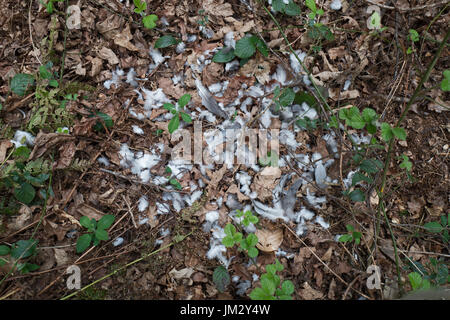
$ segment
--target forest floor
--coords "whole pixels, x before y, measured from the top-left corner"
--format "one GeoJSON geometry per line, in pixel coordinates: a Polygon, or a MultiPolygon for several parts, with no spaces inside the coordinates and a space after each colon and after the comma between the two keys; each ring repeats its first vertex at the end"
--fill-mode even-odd
{"type": "Polygon", "coordinates": [[[445,44],[418,97],[408,105],[448,31],[450,16],[446,1],[318,0],[315,22],[310,19],[311,1],[295,1],[302,12],[296,15],[271,11],[283,30],[290,45],[259,1],[221,0],[149,1],[142,15],[135,12],[132,0],[71,0],[55,2],[52,14],[38,0],[22,1],[4,0],[0,9],[0,249],[0,297],[7,299],[59,299],[75,291],[67,287],[68,267],[76,264],[81,270],[81,289],[72,299],[249,299],[249,294],[260,285],[264,267],[278,259],[285,268],[278,275],[294,284],[293,299],[391,299],[422,286],[448,286],[449,231],[449,94],[441,89],[444,70],[450,69],[449,44],[445,44]],[[194,120],[213,133],[226,128],[280,129],[278,167],[242,164],[183,164],[171,158],[171,151],[180,140],[168,131],[174,124],[171,113],[162,104],[175,102],[187,93],[191,98],[177,127],[192,134],[192,144],[213,154],[218,144],[205,133],[203,141],[194,138],[194,120]],[[237,246],[223,248],[223,228],[231,222],[247,236],[256,228],[241,228],[237,210],[250,211],[259,219],[256,225],[259,255],[253,260],[237,246]],[[114,223],[108,225],[108,239],[77,253],[76,242],[88,230],[79,223],[83,216],[99,221],[103,215],[114,215],[114,223]],[[248,33],[263,40],[250,58],[224,64],[211,61],[222,47],[233,45],[248,33]],[[370,121],[376,130],[372,136],[368,126],[345,122],[342,110],[354,110],[373,109],[379,118],[370,121]],[[395,126],[406,107],[410,108],[401,124],[407,139],[394,138],[387,167],[388,141],[381,122],[395,126]],[[215,113],[199,90],[199,83],[208,88],[220,111],[215,113]],[[142,24],[142,16],[156,14],[156,27],[149,29],[142,24]],[[370,266],[379,266],[381,278],[380,287],[374,282],[370,266]],[[276,85],[280,87],[288,103],[277,104],[276,85]],[[216,283],[212,275],[220,265],[227,267],[216,283]],[[169,45],[155,49],[155,42],[165,35],[169,45]],[[30,239],[38,242],[29,253],[24,247],[30,239]],[[307,68],[302,68],[288,46],[292,47],[307,68]],[[17,85],[17,74],[33,75],[17,85]],[[359,167],[361,184],[351,183],[359,167]],[[74,5],[66,24],[65,8],[74,5]],[[22,143],[25,155],[13,151],[22,143]],[[30,136],[17,136],[16,130],[28,132],[30,136]],[[291,201],[290,212],[284,204],[291,201]]]}

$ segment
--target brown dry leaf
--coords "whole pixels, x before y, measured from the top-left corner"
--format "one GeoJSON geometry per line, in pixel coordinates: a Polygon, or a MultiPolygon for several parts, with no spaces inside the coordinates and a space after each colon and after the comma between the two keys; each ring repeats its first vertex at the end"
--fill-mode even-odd
{"type": "Polygon", "coordinates": [[[49,149],[61,143],[74,140],[74,136],[66,134],[56,133],[44,133],[41,130],[36,137],[35,141],[35,145],[30,155],[29,160],[33,160],[40,157],[49,149]]]}
{"type": "Polygon", "coordinates": [[[3,163],[4,159],[5,161],[7,149],[13,146],[13,143],[8,140],[2,140],[0,143],[0,163],[3,163]]]}
{"type": "Polygon", "coordinates": [[[345,56],[345,48],[344,46],[340,46],[338,47],[330,48],[327,52],[331,60],[335,60],[337,58],[341,58],[345,56]]]}
{"type": "Polygon", "coordinates": [[[327,71],[323,71],[319,73],[314,75],[314,77],[318,77],[321,81],[327,81],[331,79],[335,79],[342,73],[340,72],[327,71]]]}
{"type": "Polygon", "coordinates": [[[336,299],[335,298],[336,284],[336,282],[334,278],[333,278],[330,283],[327,297],[332,300],[336,299]]]}
{"type": "Polygon", "coordinates": [[[202,1],[202,4],[203,8],[208,15],[219,16],[225,17],[232,16],[234,12],[233,12],[231,4],[227,2],[223,4],[223,1],[211,0],[205,0],[207,1],[202,1]]]}
{"type": "Polygon", "coordinates": [[[139,51],[139,49],[130,42],[133,38],[133,37],[130,31],[130,27],[128,23],[125,28],[122,32],[117,34],[114,38],[114,42],[115,44],[120,46],[126,48],[131,51],[139,51]]]}
{"type": "Polygon", "coordinates": [[[309,282],[304,282],[303,287],[303,289],[300,289],[299,291],[300,296],[305,300],[316,300],[321,299],[324,295],[323,293],[319,291],[312,288],[308,283],[309,282]]]}
{"type": "Polygon", "coordinates": [[[64,249],[54,248],[54,254],[56,262],[58,267],[61,266],[68,264],[69,260],[69,258],[66,251],[64,249]]]}
{"type": "Polygon", "coordinates": [[[208,183],[207,190],[207,194],[210,196],[215,196],[216,190],[217,192],[217,187],[219,186],[219,182],[222,180],[223,176],[227,170],[227,166],[223,164],[222,168],[221,168],[213,173],[211,179],[208,183]]]}
{"type": "Polygon", "coordinates": [[[59,214],[63,217],[67,219],[73,224],[78,225],[80,227],[82,227],[78,220],[77,220],[71,215],[61,210],[59,210],[59,214]]]}
{"type": "Polygon", "coordinates": [[[277,179],[279,179],[281,175],[281,171],[278,167],[274,167],[268,166],[270,167],[266,167],[256,175],[254,180],[251,186],[251,190],[258,193],[258,198],[261,202],[272,197],[272,194],[275,187],[278,184],[277,179]]]}
{"type": "Polygon", "coordinates": [[[68,168],[70,165],[75,154],[76,148],[75,142],[73,141],[69,141],[65,143],[59,148],[60,154],[58,155],[60,155],[56,165],[56,169],[61,169],[68,168]]]}
{"type": "Polygon", "coordinates": [[[250,198],[240,192],[240,191],[236,184],[233,184],[228,188],[227,193],[236,194],[239,202],[242,202],[250,199],[250,198]]]}
{"type": "Polygon", "coordinates": [[[194,269],[192,268],[185,268],[180,270],[176,270],[174,267],[169,273],[169,275],[173,278],[177,280],[187,278],[185,279],[189,279],[192,275],[194,273],[194,269]]]}
{"type": "Polygon", "coordinates": [[[93,218],[98,221],[99,220],[106,214],[90,206],[85,203],[84,203],[77,207],[76,209],[79,214],[83,216],[86,216],[91,219],[93,218]]]}
{"type": "Polygon", "coordinates": [[[103,62],[102,59],[101,59],[97,57],[87,57],[86,59],[91,61],[91,67],[90,76],[93,77],[99,74],[102,69],[103,62]]]}
{"type": "Polygon", "coordinates": [[[441,100],[440,97],[436,97],[434,100],[436,101],[434,102],[430,102],[427,106],[427,107],[430,111],[434,111],[438,113],[442,113],[443,111],[447,111],[450,109],[450,105],[447,101],[447,103],[441,100]]]}
{"type": "Polygon", "coordinates": [[[332,255],[333,249],[333,247],[329,247],[325,254],[320,258],[325,262],[331,261],[330,260],[332,255]]]}
{"type": "MultiPolygon", "coordinates": [[[[169,96],[174,97],[172,98],[179,99],[184,93],[184,91],[181,85],[174,85],[172,79],[162,77],[158,79],[158,87],[163,88],[164,93],[169,96]]],[[[153,117],[153,113],[152,111],[152,115],[153,117]]],[[[153,111],[155,110],[154,108],[153,111]]]]}
{"type": "Polygon", "coordinates": [[[256,246],[258,249],[264,252],[273,252],[277,250],[280,246],[283,240],[283,233],[282,229],[269,230],[265,229],[258,229],[255,233],[255,234],[258,238],[258,243],[256,246]]]}
{"type": "Polygon", "coordinates": [[[413,215],[418,214],[421,212],[422,208],[425,204],[425,201],[423,197],[422,197],[415,199],[410,199],[412,200],[407,202],[408,207],[408,211],[410,211],[413,215]]]}
{"type": "Polygon", "coordinates": [[[224,69],[223,64],[215,63],[213,62],[205,67],[202,72],[202,81],[205,86],[209,86],[212,84],[219,82],[223,74],[224,69]]]}
{"type": "Polygon", "coordinates": [[[11,230],[16,231],[22,229],[24,226],[28,224],[32,217],[32,211],[29,206],[24,205],[23,204],[19,210],[19,215],[15,217],[14,218],[13,220],[8,226],[11,230]]]}
{"type": "Polygon", "coordinates": [[[264,84],[270,80],[270,63],[262,58],[262,56],[258,54],[256,59],[252,59],[245,64],[239,71],[239,74],[246,77],[251,77],[253,76],[257,78],[258,82],[264,84]]]}
{"type": "Polygon", "coordinates": [[[122,18],[119,16],[114,14],[110,14],[107,19],[102,22],[97,23],[96,26],[97,30],[107,39],[109,40],[114,38],[117,33],[118,35],[122,22],[122,18]]]}
{"type": "Polygon", "coordinates": [[[98,53],[98,55],[101,59],[106,60],[112,65],[118,64],[119,62],[119,60],[114,52],[110,49],[106,47],[102,47],[102,48],[98,53]]]}
{"type": "Polygon", "coordinates": [[[336,88],[332,89],[330,87],[329,92],[329,97],[334,100],[336,101],[338,98],[339,96],[339,100],[355,99],[356,98],[360,97],[360,94],[358,90],[349,90],[338,93],[340,88],[336,88]]]}

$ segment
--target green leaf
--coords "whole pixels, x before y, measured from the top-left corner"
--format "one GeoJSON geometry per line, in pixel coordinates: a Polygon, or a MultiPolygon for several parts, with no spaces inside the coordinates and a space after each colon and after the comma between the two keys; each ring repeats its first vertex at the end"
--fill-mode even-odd
{"type": "Polygon", "coordinates": [[[88,229],[93,229],[93,226],[90,219],[86,216],[82,216],[79,221],[82,226],[88,229]]]}
{"type": "Polygon", "coordinates": [[[409,32],[409,38],[412,42],[416,42],[419,41],[419,35],[417,31],[413,29],[410,29],[409,32]]]}
{"type": "Polygon", "coordinates": [[[77,242],[76,247],[76,251],[77,253],[81,253],[85,251],[90,245],[92,240],[92,234],[86,234],[81,236],[80,236],[77,242]]]}
{"type": "Polygon", "coordinates": [[[155,48],[165,48],[174,45],[178,44],[179,40],[170,35],[165,35],[158,39],[155,43],[155,48]]]}
{"type": "Polygon", "coordinates": [[[406,136],[407,136],[406,132],[403,128],[397,127],[396,128],[392,128],[392,133],[400,140],[406,140],[406,136]]]}
{"type": "Polygon", "coordinates": [[[273,300],[276,299],[272,296],[268,294],[261,288],[255,288],[249,295],[252,300],[273,300]]]}
{"type": "Polygon", "coordinates": [[[0,256],[2,256],[6,255],[10,253],[10,248],[8,246],[4,245],[0,245],[0,256]]]}
{"type": "Polygon", "coordinates": [[[45,67],[47,66],[41,65],[39,68],[39,74],[42,79],[45,79],[49,80],[53,78],[53,74],[45,67]]]}
{"type": "Polygon", "coordinates": [[[18,187],[14,189],[14,195],[17,200],[24,203],[25,204],[30,204],[34,198],[36,193],[35,189],[30,183],[26,182],[24,182],[18,187]]]}
{"type": "Polygon", "coordinates": [[[440,233],[444,229],[442,225],[438,222],[429,222],[424,225],[424,227],[428,232],[435,233],[440,233]]]}
{"type": "Polygon", "coordinates": [[[253,36],[255,45],[258,50],[263,56],[268,57],[269,51],[264,41],[260,38],[256,36],[253,36]]]}
{"type": "Polygon", "coordinates": [[[317,11],[316,7],[315,0],[306,0],[305,3],[308,8],[312,11],[315,12],[317,11]]]}
{"type": "Polygon", "coordinates": [[[441,218],[441,224],[443,227],[447,226],[448,221],[446,216],[444,215],[442,215],[441,218]]]}
{"type": "Polygon", "coordinates": [[[18,264],[17,265],[17,271],[18,269],[21,273],[22,274],[26,274],[30,272],[34,271],[40,268],[40,266],[35,264],[27,263],[20,263],[18,264]]]}
{"type": "Polygon", "coordinates": [[[148,29],[152,29],[156,27],[156,21],[158,20],[158,16],[154,14],[150,14],[150,15],[145,16],[142,20],[144,27],[148,29]]]}
{"type": "Polygon", "coordinates": [[[100,229],[106,230],[107,229],[112,225],[115,220],[115,219],[114,215],[112,215],[108,214],[110,215],[105,215],[98,221],[97,228],[100,229]]]}
{"type": "Polygon", "coordinates": [[[220,63],[226,63],[232,61],[235,57],[234,49],[231,47],[224,47],[224,48],[217,52],[214,56],[212,60],[213,62],[220,63]]]}
{"type": "Polygon", "coordinates": [[[114,123],[112,119],[108,114],[101,112],[96,112],[95,114],[98,118],[99,116],[100,121],[95,124],[94,128],[95,130],[100,131],[103,129],[103,125],[99,122],[103,122],[105,126],[105,127],[109,129],[113,127],[114,123]]]}
{"type": "Polygon", "coordinates": [[[280,104],[285,107],[291,105],[293,102],[295,98],[295,93],[292,88],[285,88],[281,93],[279,100],[280,104]]]}
{"type": "Polygon", "coordinates": [[[233,237],[231,236],[225,236],[222,240],[222,244],[226,246],[225,247],[229,248],[234,246],[235,243],[233,237]]]}
{"type": "Polygon", "coordinates": [[[219,266],[214,270],[213,275],[213,281],[217,288],[219,292],[223,293],[226,289],[227,287],[230,283],[230,276],[226,268],[222,266],[219,266]]]}
{"type": "Polygon", "coordinates": [[[340,242],[349,242],[353,240],[351,239],[353,239],[351,234],[346,234],[341,236],[340,236],[338,240],[340,242]]]}
{"type": "Polygon", "coordinates": [[[382,168],[382,164],[379,160],[375,159],[364,159],[360,165],[360,169],[365,172],[370,173],[376,173],[382,168]]]}
{"type": "Polygon", "coordinates": [[[412,163],[406,155],[403,154],[401,155],[402,161],[399,166],[400,168],[405,169],[409,172],[410,171],[412,170],[412,163]]]}
{"type": "Polygon", "coordinates": [[[422,277],[419,273],[415,272],[411,272],[413,273],[409,273],[408,276],[409,280],[414,291],[415,290],[419,289],[422,283],[422,277]]]}
{"type": "Polygon", "coordinates": [[[297,16],[301,14],[301,10],[299,6],[291,0],[290,0],[288,4],[288,5],[285,6],[284,11],[287,15],[293,16],[297,16]]]}
{"type": "Polygon", "coordinates": [[[266,277],[261,277],[261,286],[262,288],[267,294],[272,295],[275,293],[276,288],[275,284],[271,280],[266,277]]]}
{"type": "Polygon", "coordinates": [[[372,181],[374,180],[360,172],[357,172],[353,175],[352,180],[352,186],[354,186],[359,182],[364,181],[370,184],[370,183],[374,182],[372,181]]]}
{"type": "Polygon", "coordinates": [[[179,116],[177,113],[170,121],[168,125],[168,129],[170,134],[171,134],[177,130],[179,126],[179,116]]]}
{"type": "Polygon", "coordinates": [[[284,0],[272,0],[272,9],[276,12],[283,12],[284,9],[286,5],[285,4],[283,1],[284,0]]]}
{"type": "Polygon", "coordinates": [[[363,118],[366,123],[370,123],[376,120],[377,119],[377,115],[375,110],[371,108],[365,108],[362,112],[362,116],[363,118]]]}
{"type": "Polygon", "coordinates": [[[235,51],[234,50],[235,55],[243,59],[248,58],[249,58],[254,54],[256,50],[255,41],[253,37],[245,36],[236,42],[235,51]]]}
{"type": "Polygon", "coordinates": [[[258,249],[257,249],[254,247],[250,247],[248,250],[248,254],[250,258],[256,258],[258,255],[259,254],[258,249]]]}
{"type": "Polygon", "coordinates": [[[363,202],[365,199],[365,195],[360,189],[356,189],[350,193],[349,196],[352,201],[357,202],[363,202]]]}
{"type": "Polygon", "coordinates": [[[347,231],[352,232],[356,231],[355,230],[353,226],[349,224],[347,224],[346,227],[347,231]]]}
{"type": "Polygon", "coordinates": [[[136,8],[135,7],[134,12],[139,13],[140,13],[146,10],[147,6],[147,5],[145,1],[137,0],[133,0],[133,2],[136,8]]]}
{"type": "Polygon", "coordinates": [[[294,291],[295,288],[294,287],[293,283],[289,280],[285,280],[282,284],[282,289],[285,295],[291,295],[294,291]]]}
{"type": "Polygon", "coordinates": [[[284,267],[277,258],[275,262],[275,267],[277,271],[281,271],[285,268],[284,267]]]}
{"type": "Polygon", "coordinates": [[[443,77],[444,77],[442,81],[441,82],[441,89],[444,91],[450,91],[450,70],[445,70],[443,73],[443,77]]]}
{"type": "Polygon", "coordinates": [[[337,128],[339,127],[339,123],[337,117],[333,115],[334,116],[331,116],[329,124],[329,126],[333,128],[337,128]]]}
{"type": "Polygon", "coordinates": [[[394,134],[393,134],[391,126],[387,123],[382,123],[381,126],[381,135],[383,140],[387,142],[391,140],[393,138],[394,134]]]}
{"type": "Polygon", "coordinates": [[[191,116],[186,113],[182,112],[180,114],[183,121],[187,123],[192,123],[192,119],[191,116]]]}
{"type": "Polygon", "coordinates": [[[226,235],[234,236],[234,235],[236,232],[236,228],[231,224],[229,223],[225,226],[224,231],[226,235]]]}
{"type": "Polygon", "coordinates": [[[256,246],[256,245],[258,242],[258,238],[254,233],[250,233],[247,237],[246,240],[248,245],[251,246],[256,246]]]}
{"type": "Polygon", "coordinates": [[[23,96],[31,86],[33,86],[34,82],[34,78],[32,75],[28,74],[20,73],[21,74],[17,74],[12,78],[10,86],[12,92],[20,96],[23,96]]]}
{"type": "Polygon", "coordinates": [[[22,259],[30,257],[35,251],[37,246],[37,241],[32,239],[28,240],[20,240],[13,244],[11,248],[10,254],[12,258],[18,259],[22,258],[22,259]]]}
{"type": "Polygon", "coordinates": [[[169,183],[175,187],[176,189],[181,190],[182,188],[181,184],[174,178],[173,178],[169,180],[169,183]]]}
{"type": "Polygon", "coordinates": [[[178,106],[182,108],[188,104],[191,98],[191,95],[189,94],[184,94],[178,101],[178,106]]]}
{"type": "Polygon", "coordinates": [[[103,240],[105,241],[109,239],[108,232],[105,230],[101,229],[97,229],[95,233],[95,237],[99,240],[103,240]]]}

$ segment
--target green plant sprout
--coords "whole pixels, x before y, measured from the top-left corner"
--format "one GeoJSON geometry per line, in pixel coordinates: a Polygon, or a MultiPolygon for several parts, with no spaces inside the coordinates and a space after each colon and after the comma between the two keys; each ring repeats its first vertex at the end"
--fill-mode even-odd
{"type": "Polygon", "coordinates": [[[93,242],[93,246],[97,246],[101,240],[106,241],[110,238],[109,237],[107,230],[113,223],[116,218],[112,215],[105,215],[97,222],[94,218],[90,219],[84,215],[80,219],[80,224],[84,227],[88,229],[88,233],[85,234],[79,237],[76,246],[76,252],[80,253],[84,252],[93,242]]]}
{"type": "Polygon", "coordinates": [[[26,258],[30,258],[35,256],[37,252],[37,247],[38,241],[33,239],[27,240],[20,240],[12,244],[11,247],[4,245],[0,245],[0,267],[4,266],[9,263],[13,264],[18,261],[23,261],[16,264],[17,270],[24,274],[39,269],[38,265],[27,262],[26,258]]]}
{"type": "MultiPolygon", "coordinates": [[[[413,29],[410,29],[409,32],[408,38],[414,45],[414,43],[419,41],[419,35],[417,31],[413,29]]],[[[414,50],[410,45],[407,50],[407,54],[411,54],[414,50]]]]}
{"type": "Polygon", "coordinates": [[[235,49],[231,47],[224,47],[214,55],[212,61],[218,63],[226,63],[232,61],[236,57],[241,58],[241,66],[250,58],[255,54],[257,50],[264,56],[268,58],[268,49],[266,45],[262,39],[255,35],[248,34],[236,42],[235,49]]]}
{"type": "Polygon", "coordinates": [[[292,0],[289,0],[287,4],[282,0],[272,0],[272,8],[274,12],[280,12],[290,16],[297,16],[301,14],[301,10],[299,6],[292,0]]]}
{"type": "Polygon", "coordinates": [[[174,177],[171,177],[172,171],[170,167],[168,165],[165,170],[165,174],[166,173],[168,174],[167,178],[170,180],[168,182],[177,189],[180,190],[182,189],[182,187],[178,180],[174,177]]]}
{"type": "Polygon", "coordinates": [[[243,218],[241,222],[244,226],[248,227],[251,224],[249,223],[257,224],[259,220],[250,210],[248,210],[244,212],[240,210],[237,210],[237,212],[236,217],[241,218],[243,218]]]}
{"type": "Polygon", "coordinates": [[[49,0],[46,4],[44,1],[40,0],[40,2],[46,9],[47,13],[52,14],[54,9],[54,3],[57,2],[62,2],[65,0],[49,0]]]}
{"type": "Polygon", "coordinates": [[[295,289],[293,284],[290,280],[280,281],[280,277],[275,273],[282,271],[284,267],[277,258],[275,264],[270,264],[265,267],[266,273],[262,274],[260,282],[261,286],[260,288],[255,288],[250,294],[250,298],[253,300],[292,300],[292,295],[295,289]]]}
{"type": "Polygon", "coordinates": [[[350,242],[354,241],[356,245],[359,245],[362,235],[360,232],[355,231],[355,229],[352,225],[348,224],[346,226],[348,233],[338,238],[339,242],[350,242]]]}
{"type": "Polygon", "coordinates": [[[133,0],[133,2],[135,6],[134,12],[140,14],[142,17],[142,22],[145,28],[150,29],[152,29],[156,27],[156,21],[158,20],[158,16],[154,14],[146,15],[145,16],[145,12],[147,8],[147,4],[145,1],[137,0],[133,0]]]}
{"type": "Polygon", "coordinates": [[[180,121],[180,117],[184,122],[188,123],[192,123],[192,119],[189,114],[188,114],[183,111],[185,106],[188,104],[191,98],[191,95],[187,94],[185,94],[178,100],[177,107],[170,103],[164,103],[163,107],[174,115],[172,119],[170,121],[168,125],[168,129],[170,134],[171,134],[177,130],[179,126],[180,121]]]}
{"type": "Polygon", "coordinates": [[[442,239],[444,243],[448,244],[450,239],[449,235],[450,221],[450,214],[448,214],[448,216],[443,215],[440,217],[440,221],[429,222],[424,225],[424,227],[428,232],[433,233],[441,234],[442,239]]]}

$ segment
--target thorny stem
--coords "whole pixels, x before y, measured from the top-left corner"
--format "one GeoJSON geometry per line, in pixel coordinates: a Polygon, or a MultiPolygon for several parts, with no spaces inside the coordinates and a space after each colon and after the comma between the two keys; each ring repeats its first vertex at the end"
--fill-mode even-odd
{"type": "Polygon", "coordinates": [[[126,269],[126,268],[151,256],[172,246],[177,243],[181,242],[182,241],[193,233],[195,229],[194,229],[182,238],[183,239],[173,241],[169,244],[160,248],[133,261],[123,266],[104,276],[94,281],[88,285],[82,288],[81,289],[61,298],[60,300],[66,300],[79,293],[100,282],[112,276],[122,270],[126,269]]]}
{"type": "MultiPolygon", "coordinates": [[[[391,235],[394,248],[396,266],[397,268],[398,283],[400,288],[402,288],[401,276],[400,273],[396,243],[389,220],[385,211],[384,198],[384,191],[386,184],[387,172],[389,168],[392,151],[395,137],[390,139],[383,172],[383,176],[380,190],[379,195],[380,203],[379,201],[378,216],[379,219],[382,210],[391,235]]],[[[429,65],[425,73],[421,78],[419,83],[413,94],[399,118],[396,124],[396,127],[399,127],[414,102],[419,95],[421,91],[423,85],[428,79],[448,40],[450,36],[450,29],[448,29],[446,34],[437,51],[432,61],[429,65]]],[[[379,231],[379,223],[377,226],[377,235],[379,231]]]]}
{"type": "MultiPolygon", "coordinates": [[[[51,187],[52,179],[52,174],[50,174],[48,187],[46,193],[45,197],[44,206],[41,214],[40,219],[31,236],[28,240],[32,240],[40,225],[42,221],[44,216],[45,216],[48,198],[49,191],[51,187]]],[[[31,242],[29,245],[23,252],[15,262],[14,264],[9,271],[0,281],[0,285],[13,273],[16,268],[16,267],[20,260],[28,251],[34,244],[36,242],[31,242]]],[[[53,161],[53,156],[52,158],[52,163],[53,161]]]]}

